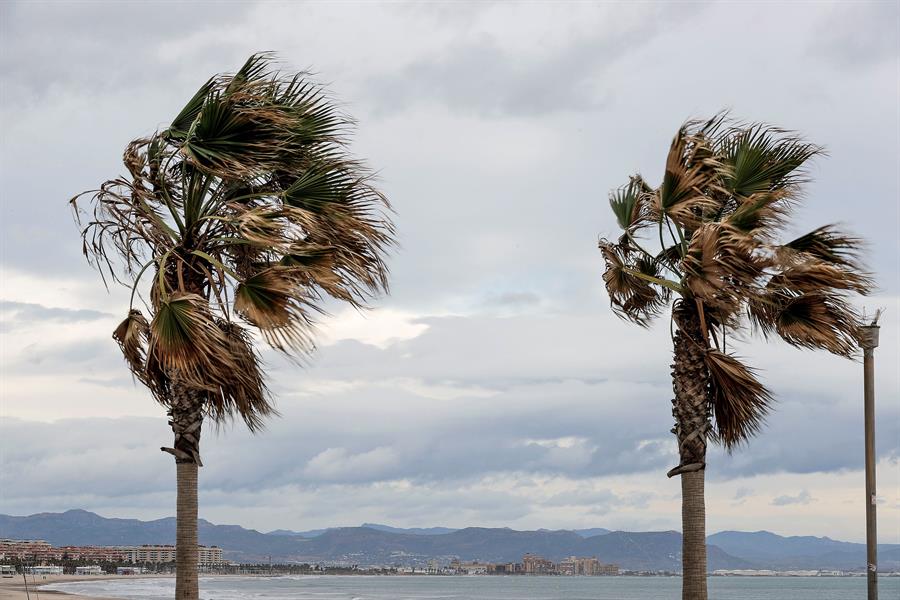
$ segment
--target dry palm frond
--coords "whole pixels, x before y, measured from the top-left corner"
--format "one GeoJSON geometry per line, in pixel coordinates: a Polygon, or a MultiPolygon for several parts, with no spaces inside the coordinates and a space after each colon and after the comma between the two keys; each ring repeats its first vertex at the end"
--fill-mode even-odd
{"type": "Polygon", "coordinates": [[[659,277],[657,266],[655,262],[644,257],[635,257],[620,246],[602,240],[600,245],[606,264],[606,269],[603,275],[603,279],[610,297],[611,305],[618,316],[646,327],[669,303],[671,296],[670,288],[658,284],[666,281],[659,277]]]}
{"type": "Polygon", "coordinates": [[[859,259],[859,251],[862,246],[862,240],[842,233],[833,225],[827,225],[816,229],[785,244],[779,248],[782,260],[787,263],[799,260],[806,260],[811,257],[828,264],[844,268],[856,273],[865,273],[859,259]]]}
{"type": "Polygon", "coordinates": [[[715,422],[715,433],[717,440],[730,450],[751,437],[759,431],[773,401],[771,394],[758,380],[754,372],[734,356],[712,349],[706,353],[705,358],[710,377],[710,402],[715,422]]]}
{"type": "Polygon", "coordinates": [[[752,287],[760,275],[763,266],[754,254],[754,240],[731,227],[718,223],[706,223],[697,229],[692,236],[683,264],[685,285],[695,298],[702,300],[707,305],[716,309],[723,315],[738,313],[745,299],[746,289],[752,287]]]}
{"type": "Polygon", "coordinates": [[[306,352],[312,348],[311,336],[313,325],[310,313],[311,299],[301,297],[302,287],[298,285],[296,270],[290,267],[270,267],[242,281],[235,291],[235,310],[260,330],[267,342],[283,352],[292,351],[306,352]]]}
{"type": "Polygon", "coordinates": [[[856,310],[839,296],[822,293],[808,293],[789,300],[778,306],[773,315],[774,329],[782,339],[795,346],[813,349],[824,349],[832,353],[848,357],[853,356],[857,349],[857,332],[860,321],[856,310]]]}
{"type": "Polygon", "coordinates": [[[785,268],[771,278],[768,288],[778,288],[802,293],[826,290],[851,290],[863,294],[867,293],[872,287],[873,283],[870,277],[863,273],[855,272],[817,260],[811,260],[793,264],[785,268]]]}
{"type": "Polygon", "coordinates": [[[275,348],[299,356],[313,349],[311,318],[326,295],[360,306],[387,289],[386,254],[395,242],[388,201],[372,184],[372,173],[345,150],[353,124],[319,86],[307,80],[305,72],[286,77],[271,68],[271,54],[253,55],[235,74],[214,76],[203,84],[166,129],[128,144],[123,159],[129,177],[111,180],[89,194],[92,207],[82,207],[79,196],[71,201],[83,228],[84,252],[92,264],[132,288],[134,299],[140,285],[150,285],[151,324],[143,347],[130,332],[139,326],[135,316],[115,334],[133,370],[162,403],[173,379],[191,384],[210,404],[210,414],[222,419],[236,411],[253,428],[271,409],[253,378],[239,380],[218,367],[243,364],[254,373],[259,373],[248,339],[230,319],[234,311],[248,320],[275,348]]]}
{"type": "Polygon", "coordinates": [[[278,415],[271,402],[270,394],[266,386],[259,358],[253,348],[252,341],[245,331],[235,323],[220,321],[218,323],[228,343],[227,349],[228,353],[227,369],[221,369],[216,378],[220,388],[208,394],[208,411],[217,423],[238,414],[252,432],[262,428],[264,417],[278,415]]]}
{"type": "Polygon", "coordinates": [[[177,292],[169,296],[159,299],[154,317],[150,324],[149,351],[166,372],[176,374],[179,380],[199,389],[208,389],[211,385],[208,375],[216,364],[221,363],[226,356],[227,344],[210,311],[206,300],[195,294],[177,292]]]}
{"type": "Polygon", "coordinates": [[[709,152],[707,140],[703,135],[690,132],[687,125],[680,130],[673,140],[667,157],[665,174],[661,185],[651,197],[654,210],[660,220],[664,216],[671,218],[675,223],[688,229],[693,229],[704,221],[705,216],[718,209],[721,202],[711,194],[715,180],[712,176],[718,164],[716,156],[709,152]]]}
{"type": "Polygon", "coordinates": [[[113,337],[119,345],[127,364],[134,376],[146,386],[157,400],[164,403],[169,389],[169,379],[163,370],[159,369],[156,361],[149,351],[150,335],[150,325],[140,311],[132,309],[126,319],[121,322],[113,332],[113,337]]]}
{"type": "Polygon", "coordinates": [[[713,382],[709,391],[720,441],[730,448],[758,430],[771,397],[755,378],[752,371],[723,351],[726,337],[741,336],[747,321],[765,336],[777,335],[796,347],[824,349],[843,356],[853,353],[859,318],[849,301],[852,294],[869,294],[875,285],[858,258],[861,242],[829,225],[781,245],[779,240],[801,198],[809,161],[824,152],[820,147],[800,139],[796,134],[766,124],[736,124],[722,114],[706,122],[688,122],[680,128],[670,146],[661,183],[656,189],[638,177],[614,194],[610,203],[617,222],[624,232],[617,244],[605,241],[600,244],[606,266],[604,278],[612,307],[618,315],[644,325],[667,306],[671,292],[680,296],[680,306],[697,307],[696,344],[708,350],[707,367],[713,382]],[[647,241],[649,225],[655,223],[658,240],[647,241]],[[660,277],[660,269],[674,276],[675,282],[660,277]]]}
{"type": "Polygon", "coordinates": [[[119,345],[130,369],[136,374],[143,373],[145,366],[147,347],[149,336],[149,324],[139,310],[132,309],[129,314],[116,328],[113,333],[113,337],[119,345]]]}

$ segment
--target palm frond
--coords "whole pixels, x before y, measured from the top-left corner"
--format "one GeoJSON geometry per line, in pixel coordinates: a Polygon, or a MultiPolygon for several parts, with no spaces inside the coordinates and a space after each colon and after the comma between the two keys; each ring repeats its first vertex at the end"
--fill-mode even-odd
{"type": "Polygon", "coordinates": [[[312,337],[313,321],[310,312],[312,306],[311,299],[302,297],[303,291],[297,280],[297,271],[289,267],[278,266],[268,268],[242,281],[235,291],[235,310],[260,330],[267,342],[275,348],[283,352],[293,351],[303,353],[311,351],[313,347],[312,337]]]}
{"type": "Polygon", "coordinates": [[[848,269],[849,271],[859,273],[864,272],[859,255],[863,243],[861,239],[843,233],[834,225],[824,225],[783,245],[780,249],[787,260],[794,260],[797,254],[802,258],[808,256],[813,257],[825,263],[848,269]]]}
{"type": "Polygon", "coordinates": [[[649,326],[650,322],[664,310],[671,298],[671,291],[666,287],[652,284],[651,279],[660,279],[656,262],[643,257],[635,257],[619,246],[604,240],[599,244],[606,263],[606,268],[603,278],[614,312],[620,317],[645,327],[649,326]]]}
{"type": "Polygon", "coordinates": [[[278,414],[272,403],[269,391],[266,386],[259,358],[253,347],[252,340],[245,330],[235,323],[219,320],[218,324],[227,342],[227,360],[213,379],[219,384],[219,389],[208,394],[208,411],[216,423],[239,416],[251,431],[258,431],[263,427],[264,419],[278,414]]]}
{"type": "Polygon", "coordinates": [[[197,294],[176,292],[168,296],[157,300],[156,311],[150,326],[149,351],[167,373],[171,373],[181,381],[199,389],[207,389],[211,386],[207,375],[215,370],[214,365],[223,361],[227,344],[209,309],[207,301],[197,294]]]}
{"type": "Polygon", "coordinates": [[[763,265],[754,254],[755,244],[753,239],[726,225],[718,223],[705,223],[694,232],[688,246],[688,251],[682,263],[684,271],[684,283],[694,297],[701,299],[704,303],[719,310],[722,314],[738,312],[744,301],[747,289],[752,287],[761,274],[763,265]]]}
{"type": "Polygon", "coordinates": [[[834,354],[851,357],[856,353],[860,318],[856,310],[840,296],[823,293],[808,293],[792,298],[777,306],[772,316],[774,323],[774,329],[781,338],[794,346],[812,349],[824,349],[834,354]]]}
{"type": "Polygon", "coordinates": [[[347,142],[354,123],[306,72],[284,77],[274,66],[272,53],[254,54],[236,73],[214,76],[198,89],[164,130],[129,144],[122,159],[129,176],[108,181],[98,189],[71,200],[82,230],[84,252],[91,263],[137,293],[142,273],[156,273],[149,295],[152,316],[144,334],[135,313],[114,334],[133,371],[164,404],[172,382],[187,385],[194,396],[203,397],[210,415],[217,420],[237,412],[253,430],[272,409],[250,338],[232,319],[233,312],[255,327],[270,344],[287,353],[303,355],[313,349],[312,318],[327,295],[360,307],[388,288],[387,253],[395,243],[390,207],[365,165],[348,154],[347,142]],[[90,195],[91,208],[80,207],[84,195],[90,195]]]}
{"type": "Polygon", "coordinates": [[[823,153],[823,148],[804,141],[793,133],[765,124],[756,124],[732,128],[718,140],[716,151],[721,157],[722,186],[734,196],[745,199],[756,194],[793,188],[806,181],[806,175],[802,168],[812,157],[823,153]]]}
{"type": "Polygon", "coordinates": [[[205,82],[179,113],[172,121],[168,129],[169,134],[174,138],[183,138],[188,132],[200,113],[208,96],[214,88],[216,82],[214,77],[205,82]]]}
{"type": "Polygon", "coordinates": [[[760,431],[773,402],[772,394],[758,381],[755,372],[734,356],[711,348],[704,357],[710,376],[710,401],[715,423],[715,437],[726,449],[731,450],[760,431]]]}
{"type": "Polygon", "coordinates": [[[631,232],[638,228],[648,220],[649,216],[646,204],[646,195],[643,189],[643,181],[638,177],[634,177],[630,183],[610,193],[609,200],[610,206],[622,231],[631,232]]]}
{"type": "Polygon", "coordinates": [[[662,183],[652,198],[656,213],[667,216],[679,225],[692,230],[704,221],[704,216],[719,209],[720,202],[709,185],[716,180],[711,177],[718,165],[718,159],[710,150],[707,138],[702,134],[691,131],[693,124],[689,123],[681,128],[673,140],[667,157],[665,172],[662,183]]]}

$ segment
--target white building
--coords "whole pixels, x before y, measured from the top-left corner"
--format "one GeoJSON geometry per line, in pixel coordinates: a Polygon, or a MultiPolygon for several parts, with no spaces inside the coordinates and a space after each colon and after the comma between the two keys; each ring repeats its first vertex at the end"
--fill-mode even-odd
{"type": "MultiPolygon", "coordinates": [[[[168,563],[176,561],[176,547],[172,545],[143,545],[139,546],[125,546],[116,548],[125,554],[125,560],[134,563],[168,563]]],[[[215,566],[225,564],[222,554],[222,549],[216,546],[200,546],[198,548],[198,561],[201,566],[215,566]]]]}
{"type": "Polygon", "coordinates": [[[102,575],[105,573],[99,565],[90,565],[86,566],[75,566],[75,575],[102,575]]]}
{"type": "Polygon", "coordinates": [[[29,574],[40,575],[59,575],[63,574],[63,567],[55,565],[38,565],[34,566],[25,566],[25,572],[29,574]]]}

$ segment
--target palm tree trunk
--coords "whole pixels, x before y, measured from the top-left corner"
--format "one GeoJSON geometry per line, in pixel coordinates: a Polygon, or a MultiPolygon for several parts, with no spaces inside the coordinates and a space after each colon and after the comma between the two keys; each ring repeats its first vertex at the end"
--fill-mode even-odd
{"type": "Polygon", "coordinates": [[[705,470],[682,473],[681,477],[682,497],[682,518],[683,540],[682,557],[683,567],[683,600],[707,600],[707,566],[705,524],[705,505],[704,488],[705,470]]]}
{"type": "Polygon", "coordinates": [[[169,422],[174,434],[174,448],[160,448],[175,456],[177,475],[176,552],[176,585],[175,596],[176,600],[199,600],[198,563],[198,467],[202,465],[199,453],[199,443],[203,418],[201,393],[195,390],[191,390],[180,384],[173,383],[172,400],[168,413],[170,418],[169,422]]]}
{"type": "Polygon", "coordinates": [[[176,546],[176,585],[175,596],[176,600],[199,600],[198,564],[198,516],[197,485],[198,465],[194,462],[177,462],[177,523],[176,546]]]}
{"type": "Polygon", "coordinates": [[[708,397],[709,375],[704,358],[707,346],[701,327],[698,309],[689,300],[678,304],[674,311],[675,321],[678,327],[674,341],[674,360],[672,371],[674,393],[673,410],[676,425],[672,430],[679,442],[680,465],[668,472],[669,477],[680,475],[682,479],[683,585],[682,600],[707,600],[707,565],[705,531],[705,499],[704,494],[705,460],[708,434],[711,427],[708,397]]]}

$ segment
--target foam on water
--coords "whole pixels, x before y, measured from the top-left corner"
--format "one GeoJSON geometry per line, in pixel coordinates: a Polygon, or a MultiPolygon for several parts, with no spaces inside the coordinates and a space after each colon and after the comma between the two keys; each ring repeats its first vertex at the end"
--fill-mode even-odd
{"type": "MultiPolygon", "coordinates": [[[[203,600],[679,600],[681,580],[673,577],[498,577],[375,576],[336,576],[241,577],[237,576],[201,577],[200,596],[203,600]]],[[[866,580],[861,577],[848,578],[802,577],[715,577],[710,579],[710,597],[714,600],[843,600],[865,597],[866,580]]],[[[174,578],[134,578],[98,580],[47,585],[44,589],[126,600],[170,600],[174,595],[174,578]]],[[[900,577],[879,579],[880,592],[884,598],[900,598],[900,577]]]]}

